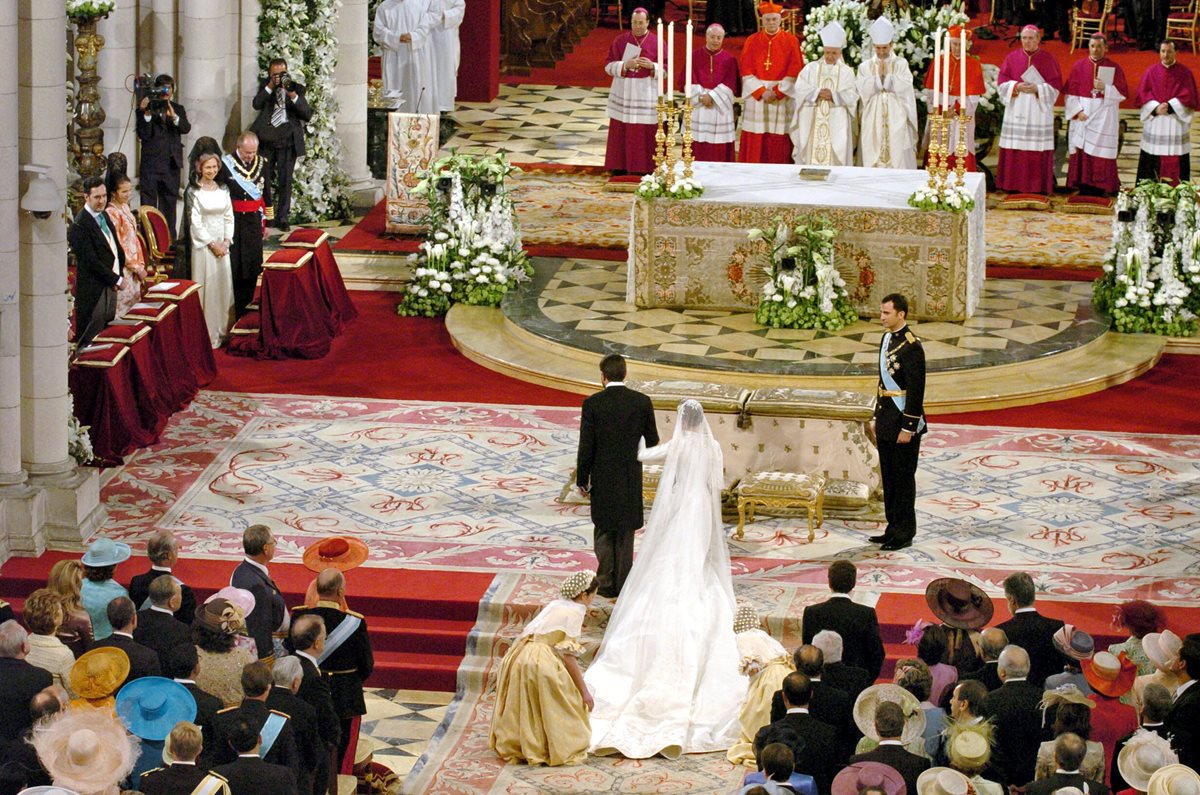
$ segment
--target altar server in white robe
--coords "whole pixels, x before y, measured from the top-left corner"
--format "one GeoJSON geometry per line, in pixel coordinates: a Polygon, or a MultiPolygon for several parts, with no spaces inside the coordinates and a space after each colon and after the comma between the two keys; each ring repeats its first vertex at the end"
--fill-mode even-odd
{"type": "Polygon", "coordinates": [[[385,0],[377,9],[373,27],[374,38],[382,50],[382,74],[385,91],[398,91],[402,93],[401,112],[429,114],[438,112],[434,74],[435,66],[432,41],[432,34],[441,0],[385,0]]]}
{"type": "Polygon", "coordinates": [[[793,136],[795,162],[801,164],[837,166],[853,165],[858,95],[854,71],[841,60],[847,34],[838,22],[830,22],[820,32],[823,48],[822,57],[805,65],[798,78],[794,89],[797,106],[797,119],[793,136]]]}
{"type": "Polygon", "coordinates": [[[1089,42],[1089,56],[1075,63],[1064,87],[1065,99],[1064,117],[1069,121],[1067,187],[1078,189],[1082,195],[1113,196],[1120,188],[1117,166],[1119,142],[1119,106],[1129,93],[1125,76],[1120,65],[1106,56],[1107,44],[1102,34],[1093,34],[1089,42]]]}
{"type": "Polygon", "coordinates": [[[916,169],[917,122],[915,92],[911,72],[906,61],[893,53],[894,25],[882,15],[872,23],[869,29],[875,55],[859,65],[856,84],[861,100],[860,159],[863,167],[916,169]]]}
{"type": "Polygon", "coordinates": [[[434,61],[433,82],[435,87],[436,109],[442,112],[454,111],[457,91],[457,78],[461,53],[459,33],[465,14],[465,0],[435,0],[435,14],[431,41],[434,61]]]}
{"type": "Polygon", "coordinates": [[[739,74],[738,60],[722,48],[725,32],[720,24],[714,23],[705,28],[706,48],[694,59],[691,80],[691,98],[694,109],[692,123],[694,159],[702,161],[729,162],[734,161],[735,122],[734,105],[738,90],[739,74]]]}

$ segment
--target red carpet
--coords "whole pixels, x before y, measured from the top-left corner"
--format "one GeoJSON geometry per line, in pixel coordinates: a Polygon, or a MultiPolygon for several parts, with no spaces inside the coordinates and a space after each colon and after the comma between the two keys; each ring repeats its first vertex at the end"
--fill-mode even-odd
{"type": "MultiPolygon", "coordinates": [[[[492,574],[467,572],[361,569],[347,574],[348,601],[351,607],[367,615],[376,662],[369,685],[390,688],[453,691],[468,635],[476,621],[479,602],[494,578],[492,574]]],[[[48,552],[39,558],[13,558],[4,565],[4,576],[0,582],[0,598],[12,603],[18,611],[29,592],[44,586],[50,569],[59,559],[79,557],[72,553],[48,552]]],[[[228,560],[182,560],[174,571],[203,598],[226,585],[236,562],[228,560]]],[[[300,605],[313,573],[299,564],[271,564],[271,572],[290,608],[300,605]]],[[[119,566],[115,577],[124,585],[132,575],[148,569],[148,560],[137,557],[119,566]]]]}
{"type": "Polygon", "coordinates": [[[324,395],[419,400],[454,400],[508,404],[578,406],[582,397],[509,378],[468,361],[453,346],[442,319],[399,317],[395,312],[399,294],[388,291],[353,291],[351,295],[360,315],[333,343],[329,355],[319,360],[280,360],[264,361],[232,356],[222,350],[217,352],[218,378],[207,388],[213,390],[283,394],[324,395]]]}

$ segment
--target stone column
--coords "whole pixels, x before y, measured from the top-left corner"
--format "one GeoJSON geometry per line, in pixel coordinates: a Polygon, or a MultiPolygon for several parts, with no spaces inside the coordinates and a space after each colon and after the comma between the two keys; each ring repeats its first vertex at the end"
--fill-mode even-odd
{"type": "Polygon", "coordinates": [[[355,205],[371,207],[378,201],[380,188],[371,176],[367,163],[367,105],[368,41],[368,0],[343,0],[337,23],[338,58],[335,95],[339,104],[336,122],[338,135],[343,147],[341,165],[349,177],[355,205]]]}
{"type": "MultiPolygon", "coordinates": [[[[165,72],[174,75],[178,81],[180,77],[178,60],[176,0],[151,0],[150,29],[149,36],[152,48],[153,62],[146,67],[157,74],[165,72]]],[[[147,0],[142,0],[144,6],[147,0]]]]}
{"type": "Polygon", "coordinates": [[[136,175],[138,166],[135,119],[131,113],[134,97],[129,90],[132,86],[132,77],[138,70],[136,42],[137,13],[133,2],[119,2],[108,17],[99,21],[97,31],[105,40],[105,46],[98,56],[98,71],[102,79],[99,85],[101,101],[106,112],[106,118],[103,126],[106,155],[118,150],[127,156],[131,175],[136,175]]]}
{"type": "Polygon", "coordinates": [[[260,0],[240,0],[240,20],[238,40],[238,57],[237,92],[239,99],[236,117],[239,127],[238,132],[248,129],[258,114],[252,108],[253,98],[260,88],[263,71],[258,66],[258,19],[261,9],[260,0]]]}
{"type": "MultiPolygon", "coordinates": [[[[77,467],[68,454],[67,425],[67,258],[66,229],[60,217],[39,220],[22,213],[19,222],[21,353],[21,456],[31,484],[45,493],[45,525],[32,531],[32,553],[48,542],[76,547],[103,521],[104,513],[99,504],[99,478],[97,470],[77,467]]],[[[18,0],[19,36],[19,149],[21,162],[49,164],[52,178],[61,189],[66,187],[66,133],[63,115],[46,111],[63,107],[65,102],[63,55],[66,47],[65,4],[35,0],[18,0]]]]}
{"type": "Polygon", "coordinates": [[[229,0],[203,0],[203,2],[180,2],[179,7],[178,26],[180,53],[178,78],[181,92],[181,101],[187,108],[192,128],[184,143],[185,154],[191,150],[192,143],[199,137],[210,136],[222,142],[229,120],[228,110],[232,102],[228,89],[229,56],[234,47],[230,43],[228,18],[229,0]]]}

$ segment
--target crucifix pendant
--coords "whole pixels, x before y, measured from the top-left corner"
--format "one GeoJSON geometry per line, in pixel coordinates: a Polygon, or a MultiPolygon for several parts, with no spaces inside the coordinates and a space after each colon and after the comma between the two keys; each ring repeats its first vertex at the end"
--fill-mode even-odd
{"type": "Polygon", "coordinates": [[[769,53],[768,55],[764,62],[764,68],[768,70],[771,68],[771,61],[769,53]]]}

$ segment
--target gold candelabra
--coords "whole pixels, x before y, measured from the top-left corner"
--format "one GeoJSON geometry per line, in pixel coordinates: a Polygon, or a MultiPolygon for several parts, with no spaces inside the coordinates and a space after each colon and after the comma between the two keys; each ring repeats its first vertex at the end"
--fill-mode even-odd
{"type": "Polygon", "coordinates": [[[951,148],[951,130],[952,122],[957,122],[956,139],[953,151],[955,158],[954,170],[957,178],[957,184],[960,188],[965,182],[967,148],[966,135],[967,124],[970,120],[965,109],[960,107],[957,111],[949,109],[932,111],[930,117],[930,141],[928,155],[929,188],[941,194],[945,193],[947,187],[951,148]]]}
{"type": "Polygon", "coordinates": [[[690,180],[693,176],[693,165],[691,119],[693,106],[689,98],[685,96],[682,102],[660,96],[658,100],[658,127],[655,137],[655,172],[666,188],[670,189],[676,182],[676,163],[682,160],[683,166],[682,179],[690,180]],[[682,144],[680,154],[676,153],[676,131],[682,126],[682,144]]]}

